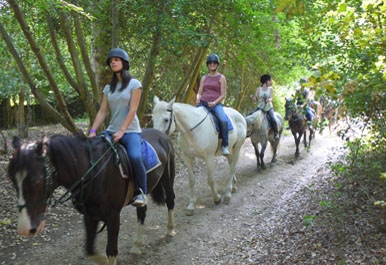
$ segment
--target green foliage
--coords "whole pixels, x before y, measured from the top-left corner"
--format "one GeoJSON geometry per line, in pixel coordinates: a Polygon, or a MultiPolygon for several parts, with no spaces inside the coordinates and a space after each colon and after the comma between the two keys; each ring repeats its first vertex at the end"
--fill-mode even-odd
{"type": "MultiPolygon", "coordinates": [[[[383,1],[369,0],[364,2],[356,0],[348,1],[323,1],[319,0],[310,2],[288,0],[290,1],[278,1],[276,11],[282,12],[303,29],[302,41],[297,46],[304,54],[305,63],[310,66],[311,75],[309,85],[315,89],[317,96],[326,95],[338,101],[345,117],[350,117],[350,127],[340,135],[347,141],[348,154],[345,161],[341,161],[332,166],[333,171],[344,180],[338,185],[345,186],[341,183],[359,183],[364,185],[379,179],[380,174],[386,170],[384,161],[386,161],[386,123],[385,119],[386,99],[386,65],[384,51],[386,40],[384,33],[384,26],[386,22],[386,9],[383,1]],[[352,129],[359,131],[360,135],[352,135],[352,129]]],[[[378,196],[385,195],[381,187],[372,186],[378,196]]]]}
{"type": "Polygon", "coordinates": [[[303,217],[304,221],[304,222],[306,226],[310,226],[314,221],[317,217],[314,215],[307,215],[303,217]]]}

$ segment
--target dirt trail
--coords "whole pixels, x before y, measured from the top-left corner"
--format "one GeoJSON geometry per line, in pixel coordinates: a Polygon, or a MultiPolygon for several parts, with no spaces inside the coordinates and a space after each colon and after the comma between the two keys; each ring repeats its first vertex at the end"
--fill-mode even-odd
{"type": "MultiPolygon", "coordinates": [[[[207,182],[206,173],[201,161],[196,161],[198,205],[194,216],[185,216],[185,209],[189,202],[187,172],[182,161],[177,160],[177,173],[175,186],[176,198],[175,218],[176,228],[176,235],[170,242],[163,237],[166,230],[167,211],[165,207],[159,207],[149,202],[144,241],[143,254],[137,258],[128,254],[135,232],[136,224],[135,209],[130,206],[123,209],[121,216],[121,228],[119,240],[119,257],[118,264],[166,264],[170,265],[195,264],[285,264],[287,253],[277,254],[276,262],[266,262],[280,243],[274,238],[285,232],[286,214],[296,212],[297,207],[302,207],[295,196],[306,187],[310,187],[320,180],[323,174],[328,174],[326,162],[331,159],[337,159],[342,152],[339,148],[343,145],[337,136],[317,135],[308,153],[302,145],[300,157],[295,159],[295,148],[292,136],[282,136],[277,163],[272,167],[268,167],[265,171],[257,172],[254,151],[249,139],[244,144],[236,173],[238,177],[237,190],[232,196],[230,205],[214,205],[207,182]]],[[[16,235],[16,197],[13,190],[5,176],[5,165],[0,173],[0,200],[2,204],[0,232],[0,264],[15,265],[52,265],[68,265],[89,264],[84,255],[84,230],[81,215],[67,205],[52,209],[46,220],[46,229],[35,239],[26,239],[16,235]]],[[[219,190],[223,194],[226,181],[227,166],[225,158],[219,157],[217,161],[216,177],[219,190]]],[[[97,239],[97,249],[103,254],[106,242],[106,230],[97,239]]],[[[271,158],[271,151],[267,148],[265,161],[269,162],[271,158]]],[[[303,216],[299,216],[299,223],[303,222],[303,216]]]]}

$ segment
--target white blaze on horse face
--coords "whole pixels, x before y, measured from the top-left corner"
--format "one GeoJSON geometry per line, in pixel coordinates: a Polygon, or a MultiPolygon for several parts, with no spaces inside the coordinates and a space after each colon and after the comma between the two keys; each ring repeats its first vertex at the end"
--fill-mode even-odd
{"type": "MultiPolygon", "coordinates": [[[[19,212],[18,217],[18,225],[17,229],[19,234],[24,235],[29,235],[29,233],[31,226],[31,221],[29,216],[28,215],[26,207],[25,207],[19,212]]],[[[16,181],[16,184],[19,192],[18,193],[19,197],[18,198],[18,205],[25,205],[26,202],[24,198],[23,189],[23,184],[25,177],[26,179],[27,172],[24,170],[20,171],[18,171],[15,177],[16,181]]]]}

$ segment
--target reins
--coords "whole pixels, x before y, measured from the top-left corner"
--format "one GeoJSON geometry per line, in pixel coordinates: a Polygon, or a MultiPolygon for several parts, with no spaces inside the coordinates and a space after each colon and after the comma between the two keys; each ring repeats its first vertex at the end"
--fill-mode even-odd
{"type": "Polygon", "coordinates": [[[115,143],[112,143],[106,136],[106,139],[109,144],[108,148],[96,161],[92,161],[92,148],[89,141],[87,141],[90,151],[90,167],[66,192],[51,204],[50,201],[52,197],[52,193],[55,188],[55,176],[58,174],[55,168],[51,163],[49,155],[45,154],[42,155],[43,163],[44,163],[45,179],[44,194],[41,200],[32,202],[27,202],[22,205],[17,205],[18,212],[21,212],[23,208],[33,206],[31,207],[47,204],[52,207],[56,207],[60,203],[64,203],[74,197],[80,193],[81,204],[83,200],[85,195],[84,191],[88,184],[89,184],[100,174],[110,161],[113,155],[112,149],[118,157],[117,151],[115,147],[115,143]],[[97,172],[90,174],[95,168],[110,152],[110,157],[104,162],[97,172]],[[79,187],[80,185],[80,190],[77,192],[73,192],[79,187]],[[92,177],[86,178],[89,174],[92,177]]]}
{"type": "Polygon", "coordinates": [[[112,153],[110,151],[111,149],[117,152],[113,143],[106,137],[107,143],[109,143],[109,148],[94,162],[92,159],[92,149],[89,141],[87,141],[90,151],[90,161],[91,167],[83,174],[81,178],[77,181],[60,197],[50,206],[54,207],[56,206],[60,203],[64,203],[80,193],[81,200],[82,202],[85,195],[84,192],[85,187],[90,183],[100,174],[110,161],[112,157],[112,153]],[[86,179],[86,178],[109,152],[110,152],[110,157],[105,161],[97,172],[93,174],[91,174],[91,177],[86,179]],[[72,193],[80,184],[80,191],[76,193],[74,193],[69,196],[69,193],[72,193]]]}
{"type": "MultiPolygon", "coordinates": [[[[177,122],[175,118],[174,111],[173,109],[167,109],[166,111],[170,112],[170,121],[167,128],[166,133],[168,136],[171,126],[172,126],[172,122],[174,121],[177,127],[177,122]]],[[[183,133],[180,134],[182,135],[187,134],[191,132],[203,123],[208,116],[210,112],[210,111],[206,109],[207,112],[204,118],[195,125],[192,127],[187,131],[183,133]]]]}

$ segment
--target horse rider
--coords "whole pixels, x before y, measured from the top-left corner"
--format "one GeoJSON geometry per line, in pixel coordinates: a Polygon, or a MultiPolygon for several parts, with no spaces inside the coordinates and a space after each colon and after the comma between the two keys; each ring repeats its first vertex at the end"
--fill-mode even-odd
{"type": "Polygon", "coordinates": [[[274,138],[275,140],[279,139],[278,128],[274,113],[272,99],[273,101],[273,96],[272,79],[270,75],[266,74],[265,74],[261,76],[260,80],[262,85],[256,89],[256,91],[252,98],[254,101],[258,101],[258,105],[255,111],[259,109],[266,113],[267,113],[268,122],[269,121],[274,132],[274,138]]]}
{"type": "Polygon", "coordinates": [[[303,78],[300,80],[301,88],[297,89],[296,94],[297,101],[297,105],[304,109],[306,113],[305,116],[310,129],[312,130],[312,121],[315,115],[315,111],[312,107],[313,103],[313,95],[309,88],[303,86],[303,84],[307,82],[307,80],[303,78]]]}
{"type": "Polygon", "coordinates": [[[89,137],[95,137],[97,130],[103,123],[110,111],[110,122],[106,132],[112,135],[114,142],[120,142],[125,145],[129,159],[131,163],[136,183],[140,189],[135,192],[132,205],[138,207],[144,207],[147,203],[146,192],[147,194],[147,178],[146,171],[142,157],[141,146],[141,129],[139,120],[136,113],[139,105],[142,91],[142,86],[140,82],[129,74],[129,56],[125,50],[118,48],[113,48],[108,53],[106,61],[107,66],[109,66],[113,73],[110,83],[105,86],[103,90],[103,96],[101,105],[90,131],[89,137]]]}
{"type": "Polygon", "coordinates": [[[218,67],[220,63],[219,58],[217,54],[211,54],[207,57],[206,64],[208,68],[208,73],[201,78],[200,84],[196,98],[196,102],[198,106],[202,106],[206,107],[209,111],[215,115],[219,121],[220,137],[222,140],[222,149],[221,147],[222,154],[226,156],[230,154],[228,148],[228,125],[226,115],[223,109],[222,101],[223,101],[226,95],[226,91],[227,85],[225,76],[218,72],[218,67]]]}

